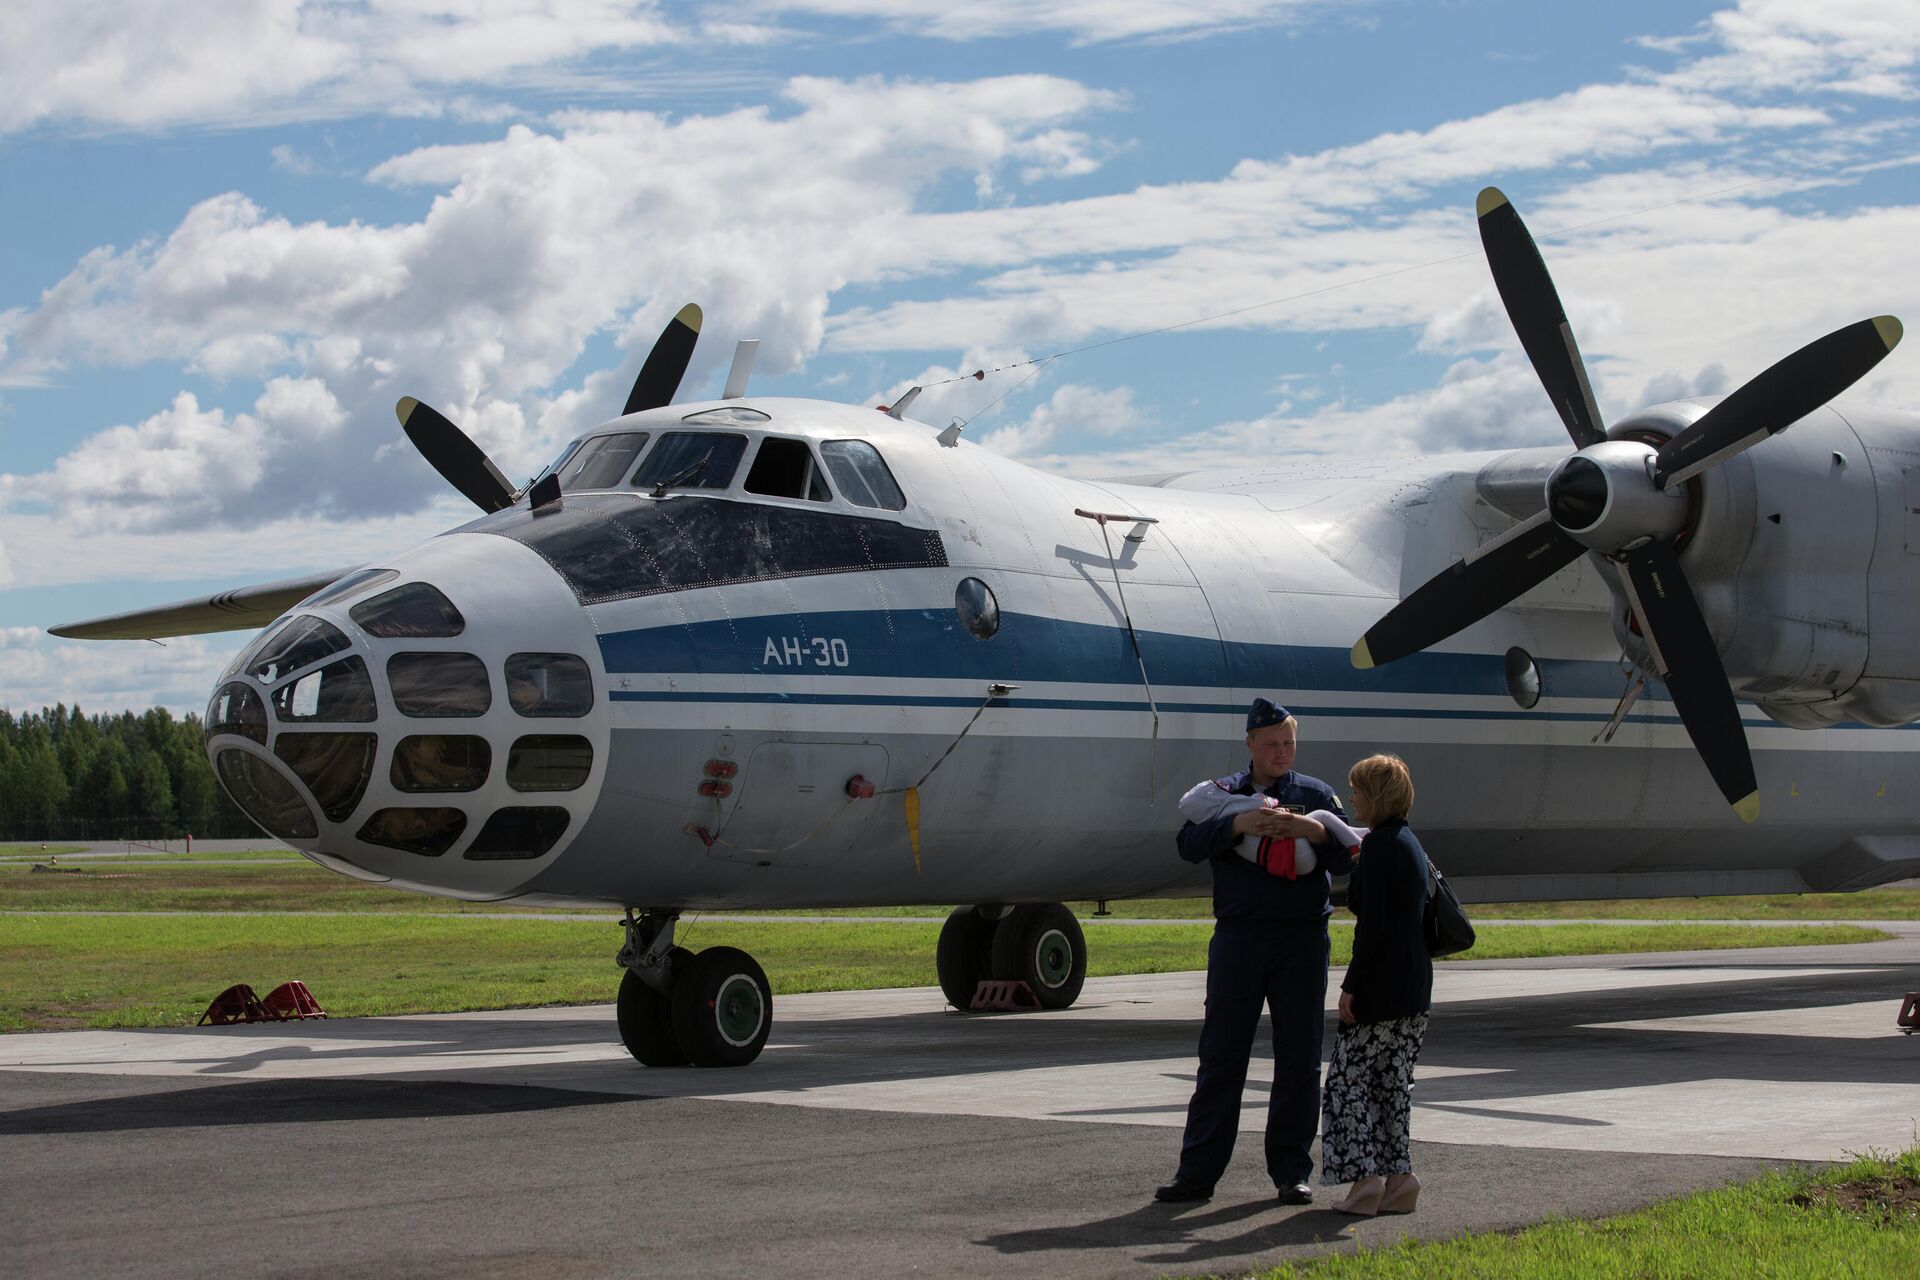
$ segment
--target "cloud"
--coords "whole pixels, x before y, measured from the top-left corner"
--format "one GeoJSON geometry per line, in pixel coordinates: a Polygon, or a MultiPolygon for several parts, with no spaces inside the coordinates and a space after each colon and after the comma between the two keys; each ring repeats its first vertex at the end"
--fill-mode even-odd
{"type": "Polygon", "coordinates": [[[1086,445],[1137,430],[1147,421],[1130,387],[1107,389],[1071,383],[1058,388],[1048,400],[1034,409],[1025,420],[998,428],[978,437],[984,447],[1018,459],[1039,454],[1068,440],[1086,445]]]}
{"type": "Polygon", "coordinates": [[[1151,38],[1190,37],[1257,27],[1296,25],[1327,6],[1314,0],[1058,0],[1041,6],[1017,0],[980,0],[962,7],[936,0],[765,0],[760,9],[780,14],[882,22],[894,31],[955,41],[968,41],[1051,32],[1062,33],[1078,43],[1097,43],[1151,38]]]}
{"type": "MultiPolygon", "coordinates": [[[[92,0],[83,6],[26,0],[0,9],[0,134],[47,122],[99,129],[150,130],[197,124],[249,125],[373,112],[438,115],[460,107],[459,87],[538,83],[592,54],[668,47],[699,38],[696,30],[668,21],[649,0],[495,0],[483,5],[382,0],[223,0],[218,4],[140,0],[92,0]]],[[[723,28],[710,37],[729,43],[745,35],[723,28]]]]}

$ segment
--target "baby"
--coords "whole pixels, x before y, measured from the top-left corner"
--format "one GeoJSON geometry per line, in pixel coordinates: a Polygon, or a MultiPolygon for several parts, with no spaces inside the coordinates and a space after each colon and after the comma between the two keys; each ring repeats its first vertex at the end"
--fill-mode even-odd
{"type": "MultiPolygon", "coordinates": [[[[1257,791],[1250,794],[1237,794],[1229,788],[1234,778],[1204,780],[1192,788],[1180,799],[1179,809],[1186,820],[1199,822],[1259,809],[1282,810],[1281,803],[1257,791]]],[[[1263,837],[1243,839],[1237,847],[1239,853],[1270,873],[1292,879],[1314,870],[1318,863],[1309,841],[1300,837],[1263,837]]],[[[1351,827],[1344,819],[1326,810],[1316,810],[1306,816],[1322,824],[1331,839],[1355,851],[1368,829],[1351,827]]]]}

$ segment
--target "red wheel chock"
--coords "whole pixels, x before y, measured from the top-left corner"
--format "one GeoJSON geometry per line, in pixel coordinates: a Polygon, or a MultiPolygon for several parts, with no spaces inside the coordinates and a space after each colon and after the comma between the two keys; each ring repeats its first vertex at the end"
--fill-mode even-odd
{"type": "Polygon", "coordinates": [[[302,1020],[316,1018],[324,1019],[328,1016],[308,990],[303,981],[295,980],[284,983],[269,993],[262,1002],[267,1013],[276,1020],[302,1020]]]}
{"type": "Polygon", "coordinates": [[[269,1015],[250,985],[242,983],[231,986],[214,998],[196,1025],[222,1025],[269,1020],[269,1015]]]}
{"type": "Polygon", "coordinates": [[[1896,1023],[1905,1034],[1914,1034],[1920,1031],[1920,992],[1908,992],[1905,998],[1896,1023]]]}
{"type": "Polygon", "coordinates": [[[284,983],[273,989],[263,1001],[248,984],[235,984],[217,996],[200,1018],[197,1025],[220,1025],[323,1018],[328,1017],[301,980],[284,983]]]}
{"type": "Polygon", "coordinates": [[[1042,1006],[1028,984],[1021,980],[981,980],[969,1005],[972,1011],[1016,1011],[1039,1010],[1042,1006]]]}

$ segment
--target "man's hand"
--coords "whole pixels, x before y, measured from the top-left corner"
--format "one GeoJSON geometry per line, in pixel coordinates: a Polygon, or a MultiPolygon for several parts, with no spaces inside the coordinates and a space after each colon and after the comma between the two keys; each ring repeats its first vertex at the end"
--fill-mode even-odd
{"type": "Polygon", "coordinates": [[[1352,993],[1342,990],[1338,1004],[1338,1016],[1341,1023],[1348,1025],[1357,1025],[1357,1017],[1354,1011],[1354,998],[1352,993]]]}
{"type": "Polygon", "coordinates": [[[1288,837],[1305,838],[1311,843],[1323,842],[1328,836],[1323,824],[1312,818],[1282,811],[1274,814],[1279,826],[1277,834],[1288,837]]]}
{"type": "MultiPolygon", "coordinates": [[[[1271,809],[1254,809],[1236,815],[1231,828],[1238,835],[1260,837],[1275,837],[1291,834],[1283,825],[1283,820],[1297,820],[1294,815],[1271,809]]],[[[1319,828],[1319,823],[1312,823],[1314,827],[1319,828]]]]}

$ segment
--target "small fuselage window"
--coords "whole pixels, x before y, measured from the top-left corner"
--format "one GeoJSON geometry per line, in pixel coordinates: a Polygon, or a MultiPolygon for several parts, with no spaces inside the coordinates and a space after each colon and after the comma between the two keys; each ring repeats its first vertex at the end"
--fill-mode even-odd
{"type": "Polygon", "coordinates": [[[492,702],[486,666],[472,654],[453,652],[400,652],[388,658],[387,675],[397,709],[408,717],[475,717],[485,714],[492,702]]]}
{"type": "Polygon", "coordinates": [[[649,437],[646,432],[626,432],[589,438],[559,470],[559,482],[563,492],[619,488],[631,472],[649,437]]]}
{"type": "Polygon", "coordinates": [[[877,449],[865,441],[847,440],[825,442],[821,447],[821,455],[841,495],[854,505],[883,510],[903,510],[906,499],[877,449]]]}
{"type": "Polygon", "coordinates": [[[374,813],[357,833],[357,838],[364,842],[429,857],[437,857],[448,851],[466,828],[467,818],[460,809],[448,807],[397,807],[382,809],[374,813]]]}
{"type": "Polygon", "coordinates": [[[316,616],[299,616],[271,637],[250,669],[250,673],[258,680],[270,684],[284,676],[349,647],[351,643],[338,628],[316,616]]]}
{"type": "Polygon", "coordinates": [[[492,814],[463,856],[471,860],[537,859],[547,853],[565,832],[570,820],[569,810],[557,807],[513,807],[501,809],[492,814]]]}
{"type": "Polygon", "coordinates": [[[376,719],[376,706],[370,676],[363,660],[357,656],[349,656],[283,685],[272,694],[272,702],[279,719],[288,722],[370,722],[376,719]]]}
{"type": "Polygon", "coordinates": [[[632,483],[637,488],[668,489],[725,489],[730,485],[747,445],[747,436],[722,432],[675,431],[662,434],[635,475],[632,483]]]}
{"type": "Polygon", "coordinates": [[[832,496],[805,440],[769,436],[763,439],[743,485],[746,492],[771,496],[820,502],[831,501],[832,496]]]}
{"type": "Polygon", "coordinates": [[[381,638],[453,638],[464,631],[464,619],[455,606],[437,589],[425,582],[412,582],[357,604],[349,611],[351,619],[370,635],[381,638]]]}
{"type": "Polygon", "coordinates": [[[593,706],[592,678],[586,662],[576,655],[557,653],[517,653],[509,656],[504,666],[510,706],[518,715],[536,718],[578,718],[590,713],[593,706]]]}
{"type": "Polygon", "coordinates": [[[576,735],[528,735],[515,740],[510,749],[506,777],[509,787],[517,791],[569,791],[577,789],[586,782],[592,767],[593,753],[591,744],[586,738],[576,735]]]}
{"type": "Polygon", "coordinates": [[[376,736],[370,733],[282,732],[275,741],[274,750],[313,795],[329,822],[343,822],[349,818],[367,789],[377,744],[376,736]]]}
{"type": "Polygon", "coordinates": [[[268,740],[268,727],[265,707],[258,693],[250,686],[241,682],[233,682],[223,686],[216,694],[209,707],[204,731],[208,738],[224,733],[238,734],[249,738],[264,747],[268,740]]]}
{"type": "Polygon", "coordinates": [[[405,793],[474,791],[485,782],[491,762],[491,749],[486,739],[470,735],[419,735],[403,738],[396,747],[390,769],[393,787],[405,793]]]}

